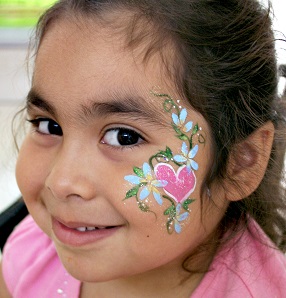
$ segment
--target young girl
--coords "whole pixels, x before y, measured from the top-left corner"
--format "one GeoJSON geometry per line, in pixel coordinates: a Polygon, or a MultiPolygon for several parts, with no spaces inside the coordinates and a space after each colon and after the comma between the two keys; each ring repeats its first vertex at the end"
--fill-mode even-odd
{"type": "Polygon", "coordinates": [[[30,214],[16,229],[6,244],[2,258],[1,297],[286,297],[286,263],[283,255],[286,245],[285,194],[282,181],[284,147],[282,103],[276,96],[277,82],[274,43],[269,13],[254,0],[231,0],[227,1],[205,0],[134,0],[61,0],[42,16],[37,27],[35,44],[35,64],[31,89],[27,97],[27,120],[31,127],[20,150],[17,166],[17,180],[30,214]]]}

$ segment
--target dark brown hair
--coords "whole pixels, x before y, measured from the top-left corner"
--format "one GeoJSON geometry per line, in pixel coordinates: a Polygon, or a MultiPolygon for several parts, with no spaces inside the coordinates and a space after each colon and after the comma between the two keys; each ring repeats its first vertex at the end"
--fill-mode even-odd
{"type": "MultiPolygon", "coordinates": [[[[38,51],[40,44],[51,24],[60,19],[74,17],[82,22],[85,18],[104,21],[104,16],[110,12],[123,11],[130,11],[132,16],[125,20],[121,32],[125,33],[126,47],[133,48],[145,44],[143,60],[147,61],[153,53],[159,53],[165,66],[182,96],[187,99],[192,107],[204,116],[212,130],[213,148],[213,163],[204,182],[202,195],[213,181],[225,179],[230,154],[237,145],[254,131],[268,121],[273,121],[276,130],[275,138],[267,170],[259,187],[248,197],[237,202],[231,202],[225,215],[217,230],[216,247],[223,243],[225,231],[231,231],[231,235],[248,227],[248,219],[253,217],[281,251],[286,251],[285,233],[286,235],[285,191],[282,186],[283,164],[285,149],[285,136],[281,133],[285,128],[285,109],[281,108],[284,103],[277,95],[277,69],[273,33],[271,27],[270,9],[264,8],[256,0],[132,0],[60,0],[40,18],[37,28],[35,43],[35,54],[38,51]],[[176,59],[165,58],[163,50],[168,42],[172,43],[176,59]]],[[[106,18],[106,25],[112,26],[111,18],[106,18]]]]}

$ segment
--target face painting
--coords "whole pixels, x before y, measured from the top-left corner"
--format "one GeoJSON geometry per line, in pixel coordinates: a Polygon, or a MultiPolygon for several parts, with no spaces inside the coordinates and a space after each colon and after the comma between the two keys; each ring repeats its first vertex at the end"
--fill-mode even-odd
{"type": "Polygon", "coordinates": [[[151,194],[158,205],[162,205],[164,200],[169,201],[170,205],[164,212],[167,217],[166,227],[169,234],[175,230],[176,234],[181,232],[181,225],[188,217],[191,211],[189,206],[195,199],[190,197],[196,186],[196,177],[195,172],[199,168],[198,163],[194,160],[200,147],[195,143],[204,144],[205,139],[198,124],[193,125],[193,122],[187,120],[188,113],[186,109],[179,106],[179,99],[176,103],[169,95],[152,92],[153,95],[162,98],[164,111],[171,114],[172,118],[172,126],[177,138],[182,141],[181,154],[174,155],[172,149],[167,146],[165,150],[161,150],[150,157],[149,161],[144,163],[142,167],[133,167],[133,171],[135,175],[128,175],[123,178],[134,185],[126,194],[125,199],[135,197],[139,208],[144,212],[149,212],[150,208],[147,201],[151,194]],[[177,170],[173,169],[175,165],[177,170]],[[161,195],[162,191],[165,194],[161,195]]]}

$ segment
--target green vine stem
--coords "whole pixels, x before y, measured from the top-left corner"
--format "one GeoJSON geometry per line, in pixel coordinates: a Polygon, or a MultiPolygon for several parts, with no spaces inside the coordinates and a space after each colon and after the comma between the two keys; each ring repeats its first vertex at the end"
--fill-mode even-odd
{"type": "Polygon", "coordinates": [[[162,162],[169,163],[171,161],[177,165],[177,166],[181,166],[179,165],[181,164],[173,160],[173,154],[170,148],[168,147],[167,146],[165,151],[162,150],[157,153],[149,158],[149,163],[152,169],[153,170],[154,170],[154,166],[153,164],[154,158],[158,163],[162,162]],[[162,159],[164,160],[161,160],[162,159]]]}
{"type": "MultiPolygon", "coordinates": [[[[197,123],[195,125],[192,130],[191,136],[189,137],[177,126],[175,124],[171,124],[176,133],[178,138],[183,141],[187,141],[189,145],[189,148],[192,149],[193,147],[193,138],[196,134],[198,137],[198,142],[201,144],[205,144],[205,138],[201,133],[197,134],[200,129],[197,123]]],[[[154,91],[151,91],[151,94],[157,97],[164,98],[165,98],[163,105],[164,111],[171,113],[171,109],[175,109],[178,116],[180,115],[180,107],[173,99],[170,95],[163,93],[158,93],[154,91]]],[[[159,155],[154,155],[153,158],[159,157],[159,155]]]]}
{"type": "Polygon", "coordinates": [[[176,109],[177,114],[178,114],[180,113],[180,109],[176,102],[174,101],[170,95],[162,93],[157,93],[153,91],[151,91],[151,94],[157,97],[161,97],[160,98],[164,97],[166,98],[163,103],[163,107],[166,112],[170,113],[172,109],[176,109]]]}

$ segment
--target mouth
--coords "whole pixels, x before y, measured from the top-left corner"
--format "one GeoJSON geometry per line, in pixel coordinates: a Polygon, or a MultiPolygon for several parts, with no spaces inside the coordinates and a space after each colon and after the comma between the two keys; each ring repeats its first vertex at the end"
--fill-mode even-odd
{"type": "Polygon", "coordinates": [[[56,239],[55,240],[60,242],[65,245],[78,247],[83,246],[90,244],[100,242],[110,237],[119,231],[124,225],[95,225],[83,223],[75,223],[77,222],[69,223],[65,223],[61,220],[52,218],[52,227],[53,233],[56,239]]]}

